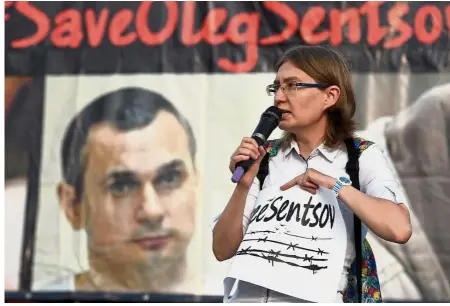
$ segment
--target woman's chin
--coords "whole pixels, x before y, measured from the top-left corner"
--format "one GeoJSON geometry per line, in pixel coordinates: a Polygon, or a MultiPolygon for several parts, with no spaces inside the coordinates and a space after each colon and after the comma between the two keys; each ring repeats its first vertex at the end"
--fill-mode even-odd
{"type": "Polygon", "coordinates": [[[278,126],[280,130],[282,130],[286,132],[290,132],[291,128],[292,130],[292,126],[293,125],[289,124],[288,120],[281,120],[279,126],[278,126]]]}

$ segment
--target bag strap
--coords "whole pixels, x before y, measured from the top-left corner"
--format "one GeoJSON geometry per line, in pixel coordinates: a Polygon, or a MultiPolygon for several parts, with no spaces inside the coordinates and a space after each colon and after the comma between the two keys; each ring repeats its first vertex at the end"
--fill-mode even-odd
{"type": "MultiPolygon", "coordinates": [[[[361,220],[354,213],[354,232],[356,259],[356,265],[357,287],[357,299],[358,303],[361,303],[362,293],[362,235],[361,220]]],[[[355,140],[352,138],[348,138],[344,141],[347,148],[348,156],[348,161],[346,165],[346,171],[350,177],[353,187],[359,190],[360,189],[359,178],[359,154],[358,150],[355,145],[355,140]]]]}
{"type": "Polygon", "coordinates": [[[266,177],[268,175],[269,169],[269,154],[266,153],[266,154],[261,161],[258,173],[257,172],[257,177],[260,183],[260,189],[261,191],[266,177]]]}
{"type": "Polygon", "coordinates": [[[266,154],[265,155],[261,161],[258,173],[257,172],[257,177],[260,183],[260,189],[261,191],[265,180],[265,179],[269,172],[269,161],[270,157],[274,157],[277,153],[279,148],[278,142],[278,138],[274,140],[268,140],[264,145],[264,149],[266,150],[266,154]]]}

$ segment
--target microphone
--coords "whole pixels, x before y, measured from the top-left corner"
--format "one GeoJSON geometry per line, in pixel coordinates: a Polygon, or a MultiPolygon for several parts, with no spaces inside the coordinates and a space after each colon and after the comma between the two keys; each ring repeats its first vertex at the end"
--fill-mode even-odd
{"type": "MultiPolygon", "coordinates": [[[[282,115],[283,111],[275,106],[271,106],[262,114],[259,122],[251,137],[257,142],[258,146],[264,145],[268,138],[275,128],[279,125],[282,115]]],[[[250,167],[253,164],[254,160],[250,158],[250,159],[240,162],[236,164],[236,168],[232,176],[232,182],[235,183],[239,182],[243,175],[250,167]]]]}

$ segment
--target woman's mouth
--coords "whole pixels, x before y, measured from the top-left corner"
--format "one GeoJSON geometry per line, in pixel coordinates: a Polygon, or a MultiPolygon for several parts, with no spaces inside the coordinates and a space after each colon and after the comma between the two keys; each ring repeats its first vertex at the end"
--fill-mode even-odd
{"type": "Polygon", "coordinates": [[[290,114],[290,112],[286,111],[285,110],[282,114],[282,118],[281,119],[283,120],[287,118],[290,114]]]}

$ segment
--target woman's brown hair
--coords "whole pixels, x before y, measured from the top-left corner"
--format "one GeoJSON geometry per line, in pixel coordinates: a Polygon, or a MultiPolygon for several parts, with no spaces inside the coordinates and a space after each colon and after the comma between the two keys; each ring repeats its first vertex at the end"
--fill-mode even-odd
{"type": "MultiPolygon", "coordinates": [[[[356,106],[355,98],[351,82],[351,77],[349,63],[347,59],[341,54],[333,49],[321,46],[309,46],[305,45],[292,48],[285,53],[276,65],[276,72],[285,62],[290,62],[314,79],[317,83],[330,86],[333,85],[340,87],[340,95],[336,103],[326,110],[327,122],[324,144],[329,147],[334,147],[339,144],[345,139],[353,136],[356,126],[353,117],[356,106]]],[[[289,143],[295,136],[291,133],[284,133],[280,143],[283,146],[289,143]]]]}

